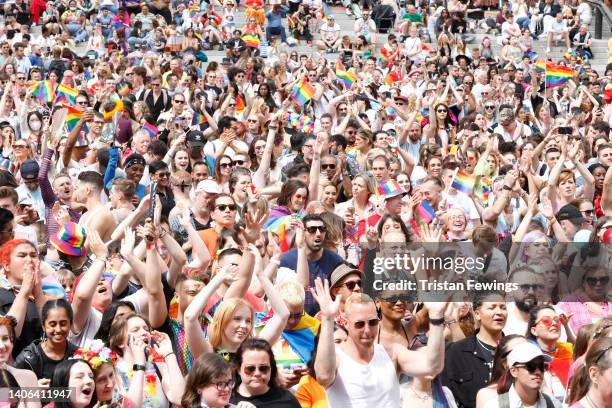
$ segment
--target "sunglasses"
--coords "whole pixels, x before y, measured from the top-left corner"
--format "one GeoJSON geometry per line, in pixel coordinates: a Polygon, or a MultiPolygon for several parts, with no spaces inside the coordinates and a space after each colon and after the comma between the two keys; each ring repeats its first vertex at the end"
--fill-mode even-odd
{"type": "Polygon", "coordinates": [[[549,365],[548,363],[541,360],[537,361],[532,360],[524,364],[517,364],[513,367],[522,368],[524,368],[531,374],[535,373],[537,369],[538,370],[543,373],[548,370],[549,365]]]}
{"type": "Polygon", "coordinates": [[[218,204],[220,205],[216,205],[215,208],[221,210],[219,211],[224,212],[228,209],[233,212],[237,210],[237,205],[233,204],[218,204]]]}
{"type": "Polygon", "coordinates": [[[11,147],[13,147],[13,149],[26,149],[29,147],[26,145],[19,144],[15,144],[11,147]]]}
{"type": "Polygon", "coordinates": [[[327,230],[326,226],[320,225],[322,226],[314,226],[306,227],[305,229],[308,233],[313,234],[320,230],[321,233],[325,233],[327,230]]]}
{"type": "Polygon", "coordinates": [[[606,276],[607,277],[598,277],[600,278],[589,277],[585,279],[588,285],[593,287],[599,285],[606,285],[610,282],[610,278],[606,276]]]}
{"type": "Polygon", "coordinates": [[[234,381],[232,380],[228,380],[230,381],[226,381],[214,383],[210,384],[216,386],[217,390],[219,391],[223,391],[228,389],[232,389],[234,386],[234,381]]]}
{"type": "Polygon", "coordinates": [[[361,329],[365,328],[366,324],[370,327],[377,327],[379,324],[379,319],[377,318],[375,319],[371,319],[367,321],[359,321],[353,322],[353,325],[355,329],[361,329]]]}
{"type": "Polygon", "coordinates": [[[440,113],[446,113],[447,111],[447,109],[438,109],[437,112],[440,113]]]}
{"type": "Polygon", "coordinates": [[[485,106],[485,109],[490,110],[494,110],[495,108],[495,106],[489,105],[485,106]]]}
{"type": "Polygon", "coordinates": [[[183,104],[186,102],[183,100],[174,100],[174,102],[179,104],[183,104]]]}
{"type": "Polygon", "coordinates": [[[393,304],[400,302],[403,303],[408,303],[408,300],[407,300],[403,297],[399,295],[395,295],[397,296],[390,296],[382,298],[381,299],[383,302],[393,304]]]}
{"type": "Polygon", "coordinates": [[[246,163],[244,160],[235,160],[234,163],[236,165],[242,166],[243,165],[246,163]]]}
{"type": "Polygon", "coordinates": [[[336,169],[336,164],[322,164],[321,167],[322,170],[332,170],[336,169]]]}
{"type": "Polygon", "coordinates": [[[587,210],[581,211],[581,212],[586,215],[593,215],[594,213],[594,209],[589,209],[591,210],[587,210]]]}
{"type": "Polygon", "coordinates": [[[360,280],[356,280],[354,281],[350,281],[346,282],[339,286],[345,286],[348,290],[353,291],[358,285],[361,289],[362,285],[362,281],[360,280]]]}
{"type": "Polygon", "coordinates": [[[252,123],[256,123],[259,121],[256,119],[247,119],[247,122],[252,123]]]}
{"type": "Polygon", "coordinates": [[[232,167],[234,164],[234,162],[228,162],[230,163],[225,162],[227,163],[222,163],[221,162],[220,167],[225,168],[232,167]]]}
{"type": "Polygon", "coordinates": [[[261,374],[266,375],[270,372],[271,368],[270,366],[266,365],[259,366],[251,365],[247,365],[246,367],[245,365],[243,369],[246,375],[252,375],[256,372],[254,371],[259,371],[261,374]]]}
{"type": "Polygon", "coordinates": [[[169,178],[171,174],[169,173],[171,172],[161,172],[156,175],[160,178],[169,178]]]}
{"type": "Polygon", "coordinates": [[[548,327],[552,327],[550,326],[554,325],[558,327],[561,325],[561,318],[557,316],[553,317],[547,316],[543,316],[540,320],[536,321],[535,325],[541,323],[545,326],[548,327]]]}

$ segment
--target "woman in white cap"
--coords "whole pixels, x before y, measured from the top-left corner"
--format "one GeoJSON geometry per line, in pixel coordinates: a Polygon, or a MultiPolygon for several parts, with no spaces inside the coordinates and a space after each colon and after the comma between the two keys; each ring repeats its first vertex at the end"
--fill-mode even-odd
{"type": "Polygon", "coordinates": [[[561,408],[561,404],[554,399],[540,391],[548,364],[545,356],[538,346],[532,343],[526,342],[516,345],[510,352],[507,358],[508,366],[502,386],[498,388],[498,398],[489,400],[484,408],[520,407],[541,408],[551,408],[556,407],[561,408]]]}

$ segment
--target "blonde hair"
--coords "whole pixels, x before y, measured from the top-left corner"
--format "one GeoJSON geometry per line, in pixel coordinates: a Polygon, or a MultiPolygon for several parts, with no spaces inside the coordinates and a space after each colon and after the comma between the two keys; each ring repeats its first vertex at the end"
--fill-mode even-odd
{"type": "MultiPolygon", "coordinates": [[[[208,333],[211,346],[216,349],[222,345],[224,335],[224,331],[232,319],[235,313],[240,307],[244,307],[248,308],[251,314],[251,323],[254,319],[254,313],[252,308],[248,302],[240,298],[233,298],[231,299],[224,300],[215,312],[213,320],[210,324],[208,333]]],[[[249,331],[249,338],[252,334],[249,331]]]]}
{"type": "Polygon", "coordinates": [[[302,285],[297,282],[293,280],[287,280],[278,284],[276,288],[280,295],[283,300],[288,304],[292,306],[302,306],[305,301],[305,291],[302,285]]]}
{"type": "Polygon", "coordinates": [[[369,295],[362,293],[353,293],[346,299],[345,304],[344,313],[346,318],[348,318],[350,309],[353,304],[370,304],[374,305],[374,301],[369,295]]]}
{"type": "Polygon", "coordinates": [[[562,169],[560,173],[557,182],[557,186],[561,184],[563,182],[565,182],[571,179],[575,184],[575,177],[574,172],[568,169],[562,169]]]}

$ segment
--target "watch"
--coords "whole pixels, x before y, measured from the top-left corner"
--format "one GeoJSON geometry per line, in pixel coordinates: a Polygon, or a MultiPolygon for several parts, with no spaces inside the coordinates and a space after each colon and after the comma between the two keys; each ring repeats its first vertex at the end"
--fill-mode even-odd
{"type": "Polygon", "coordinates": [[[444,317],[440,318],[436,318],[438,319],[430,318],[429,317],[429,321],[430,325],[439,326],[437,325],[442,325],[446,322],[445,321],[444,317]]]}
{"type": "Polygon", "coordinates": [[[141,364],[134,364],[132,368],[133,371],[146,371],[146,366],[141,364]]]}

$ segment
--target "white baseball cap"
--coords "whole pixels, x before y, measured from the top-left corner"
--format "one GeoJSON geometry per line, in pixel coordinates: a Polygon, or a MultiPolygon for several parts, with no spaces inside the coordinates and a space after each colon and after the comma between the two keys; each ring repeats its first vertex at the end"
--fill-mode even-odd
{"type": "Polygon", "coordinates": [[[200,181],[196,187],[195,193],[205,192],[211,194],[219,194],[222,192],[220,187],[219,186],[214,180],[210,179],[205,179],[207,180],[200,181]]]}
{"type": "Polygon", "coordinates": [[[507,359],[508,367],[511,367],[518,363],[526,363],[538,357],[545,356],[541,350],[538,346],[530,342],[524,342],[515,346],[508,355],[507,359]]]}

